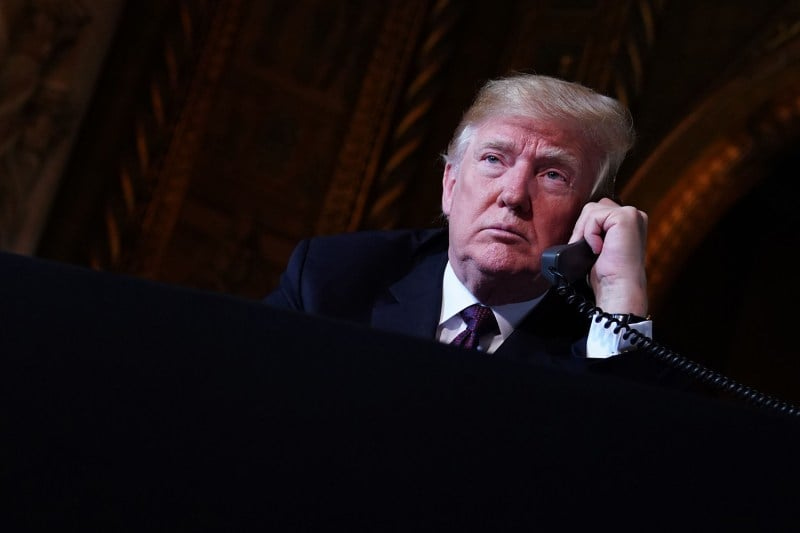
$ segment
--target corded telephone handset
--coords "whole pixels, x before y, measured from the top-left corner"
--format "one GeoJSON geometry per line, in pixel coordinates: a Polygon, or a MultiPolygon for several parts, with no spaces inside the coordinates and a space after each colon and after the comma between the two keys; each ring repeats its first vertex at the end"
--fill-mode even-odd
{"type": "Polygon", "coordinates": [[[721,374],[703,366],[660,345],[650,338],[631,328],[612,315],[605,312],[577,292],[572,285],[577,281],[585,277],[593,265],[597,257],[584,239],[570,244],[554,246],[543,251],[541,258],[541,271],[545,277],[567,301],[575,306],[590,319],[598,322],[605,321],[605,327],[616,327],[615,332],[624,331],[623,337],[641,350],[700,381],[743,400],[785,415],[800,416],[800,409],[785,402],[740,384],[721,374]]]}

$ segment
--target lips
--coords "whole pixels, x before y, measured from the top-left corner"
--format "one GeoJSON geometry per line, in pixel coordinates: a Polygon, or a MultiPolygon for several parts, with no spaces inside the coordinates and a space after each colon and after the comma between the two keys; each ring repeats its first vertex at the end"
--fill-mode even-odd
{"type": "Polygon", "coordinates": [[[524,233],[512,226],[504,225],[493,225],[484,229],[502,238],[504,237],[506,238],[521,239],[527,242],[528,240],[524,233]]]}

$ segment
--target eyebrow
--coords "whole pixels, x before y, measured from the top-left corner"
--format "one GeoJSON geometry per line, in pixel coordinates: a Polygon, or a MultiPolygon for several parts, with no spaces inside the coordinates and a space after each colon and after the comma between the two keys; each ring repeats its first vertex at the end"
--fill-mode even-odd
{"type": "Polygon", "coordinates": [[[476,149],[479,151],[487,149],[493,149],[501,151],[513,151],[515,148],[515,143],[512,141],[492,139],[484,142],[476,146],[476,149]]]}
{"type": "Polygon", "coordinates": [[[564,149],[555,147],[544,147],[540,153],[540,158],[548,161],[552,161],[567,164],[577,169],[581,160],[576,155],[564,149]]]}

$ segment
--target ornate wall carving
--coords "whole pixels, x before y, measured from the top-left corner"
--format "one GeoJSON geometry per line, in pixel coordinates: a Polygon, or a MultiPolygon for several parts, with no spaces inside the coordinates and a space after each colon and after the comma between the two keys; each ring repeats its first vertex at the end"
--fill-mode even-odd
{"type": "Polygon", "coordinates": [[[0,6],[0,248],[22,253],[32,253],[35,249],[83,112],[87,103],[118,13],[121,1],[63,0],[5,0],[0,6]]]}
{"type": "Polygon", "coordinates": [[[775,155],[790,148],[799,138],[798,116],[800,105],[800,25],[786,21],[798,20],[799,12],[788,9],[785,17],[776,17],[776,24],[767,28],[752,42],[741,59],[733,64],[725,82],[695,107],[638,169],[622,193],[626,200],[646,210],[650,215],[650,236],[648,248],[648,270],[651,298],[656,307],[665,296],[674,278],[719,219],[767,173],[764,169],[775,155]]]}

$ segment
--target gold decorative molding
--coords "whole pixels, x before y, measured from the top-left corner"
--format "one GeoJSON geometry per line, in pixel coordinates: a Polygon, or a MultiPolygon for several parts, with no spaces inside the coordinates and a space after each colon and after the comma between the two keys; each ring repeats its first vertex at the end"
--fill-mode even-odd
{"type": "Polygon", "coordinates": [[[631,8],[632,13],[615,59],[611,64],[613,70],[609,82],[612,88],[613,94],[617,99],[629,106],[642,91],[649,52],[656,40],[657,28],[657,22],[663,8],[664,0],[637,0],[631,8]]]}
{"type": "Polygon", "coordinates": [[[628,105],[641,91],[650,50],[656,41],[657,27],[666,0],[601,0],[596,2],[578,5],[555,2],[521,3],[517,8],[518,26],[505,61],[508,69],[539,72],[577,81],[614,96],[628,105]]]}
{"type": "MultiPolygon", "coordinates": [[[[242,12],[242,0],[223,0],[217,5],[202,53],[197,63],[185,103],[159,172],[159,177],[151,201],[143,215],[139,245],[135,252],[139,263],[135,273],[145,277],[157,277],[162,257],[169,242],[188,188],[216,90],[229,56],[242,12]]],[[[183,34],[189,41],[192,36],[191,12],[185,4],[180,10],[183,34]]],[[[171,50],[168,46],[166,58],[171,50]]]]}
{"type": "Polygon", "coordinates": [[[739,61],[734,61],[715,91],[705,97],[664,139],[636,171],[621,193],[623,200],[648,212],[650,216],[647,269],[652,307],[656,308],[666,296],[670,285],[686,260],[723,215],[766,174],[762,164],[797,141],[800,127],[800,23],[800,5],[787,3],[774,14],[773,22],[745,48],[746,52],[739,61]]]}
{"type": "Polygon", "coordinates": [[[428,11],[428,0],[394,1],[388,11],[363,82],[360,94],[356,104],[316,226],[316,234],[338,233],[358,228],[364,215],[365,205],[377,175],[381,156],[403,88],[403,83],[428,11]]]}
{"type": "Polygon", "coordinates": [[[736,171],[744,159],[752,154],[754,140],[745,134],[721,139],[708,147],[686,171],[674,183],[669,193],[652,213],[647,252],[648,283],[655,306],[672,280],[675,273],[692,250],[702,242],[705,236],[717,220],[745,191],[751,184],[737,178],[736,171]]]}
{"type": "Polygon", "coordinates": [[[155,277],[160,260],[181,206],[206,116],[203,109],[209,105],[229,47],[240,0],[213,0],[193,1],[185,0],[176,6],[167,30],[162,37],[161,60],[157,62],[144,87],[145,101],[135,118],[132,143],[121,157],[117,189],[107,197],[104,210],[104,239],[95,242],[90,253],[89,263],[93,268],[121,270],[146,277],[155,277]]]}
{"type": "Polygon", "coordinates": [[[374,183],[371,197],[361,227],[390,229],[396,227],[400,201],[416,171],[417,153],[427,133],[426,123],[441,89],[441,72],[450,56],[452,45],[451,34],[458,17],[459,7],[449,0],[437,0],[428,15],[420,46],[415,55],[413,72],[403,94],[397,120],[392,131],[384,163],[374,183]]]}
{"type": "Polygon", "coordinates": [[[769,80],[769,90],[776,86],[779,94],[764,93],[768,88],[750,86],[742,80],[727,86],[712,96],[671,134],[637,172],[623,192],[624,200],[643,209],[650,214],[647,267],[652,307],[657,307],[666,296],[669,286],[685,261],[722,216],[764,176],[762,163],[797,140],[800,129],[800,71],[787,71],[782,83],[775,79],[769,80]]]}
{"type": "Polygon", "coordinates": [[[114,25],[118,5],[112,2],[105,5],[78,0],[54,0],[46,3],[33,0],[3,1],[0,7],[0,248],[20,253],[32,253],[35,249],[73,139],[91,91],[91,84],[102,60],[102,50],[94,47],[108,39],[104,25],[114,25]]]}

